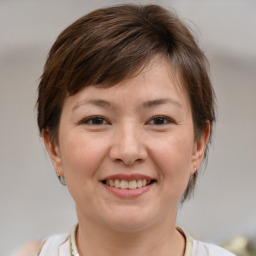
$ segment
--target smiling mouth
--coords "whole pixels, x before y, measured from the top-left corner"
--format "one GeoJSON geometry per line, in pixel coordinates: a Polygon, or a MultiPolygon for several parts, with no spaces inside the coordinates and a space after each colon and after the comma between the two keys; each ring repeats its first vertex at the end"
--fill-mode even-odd
{"type": "Polygon", "coordinates": [[[131,180],[130,181],[117,179],[111,179],[109,180],[102,180],[101,182],[106,185],[115,188],[123,189],[127,189],[134,190],[140,188],[145,187],[156,182],[156,180],[149,180],[145,179],[131,180]]]}

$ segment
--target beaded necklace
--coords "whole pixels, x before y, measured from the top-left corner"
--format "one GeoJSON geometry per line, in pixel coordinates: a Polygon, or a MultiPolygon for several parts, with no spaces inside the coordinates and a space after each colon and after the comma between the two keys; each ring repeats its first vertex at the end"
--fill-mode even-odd
{"type": "Polygon", "coordinates": [[[79,255],[76,244],[76,240],[75,238],[78,225],[78,223],[74,228],[71,233],[70,240],[70,250],[71,256],[79,256],[79,255]]]}
{"type": "MultiPolygon", "coordinates": [[[[70,250],[71,256],[80,256],[77,249],[76,242],[76,234],[78,226],[78,223],[73,229],[70,236],[70,250]]],[[[193,241],[191,237],[185,232],[180,228],[178,226],[177,229],[181,234],[183,234],[186,240],[186,248],[184,256],[191,256],[192,254],[193,241]]]]}

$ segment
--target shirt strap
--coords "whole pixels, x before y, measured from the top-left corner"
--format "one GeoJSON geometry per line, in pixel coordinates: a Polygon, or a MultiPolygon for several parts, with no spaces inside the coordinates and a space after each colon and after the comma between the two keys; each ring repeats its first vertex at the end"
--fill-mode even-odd
{"type": "Polygon", "coordinates": [[[193,242],[193,240],[191,236],[185,231],[181,228],[180,227],[176,227],[177,230],[182,234],[185,239],[186,244],[185,247],[185,252],[184,256],[192,256],[193,242]]]}

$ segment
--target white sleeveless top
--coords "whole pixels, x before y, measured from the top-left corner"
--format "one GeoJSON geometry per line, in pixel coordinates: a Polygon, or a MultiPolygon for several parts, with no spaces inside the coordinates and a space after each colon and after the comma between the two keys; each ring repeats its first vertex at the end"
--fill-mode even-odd
{"type": "MultiPolygon", "coordinates": [[[[179,231],[183,233],[186,239],[186,247],[184,256],[235,256],[234,254],[218,246],[194,240],[185,232],[182,229],[178,228],[179,231]]],[[[70,247],[70,235],[57,235],[49,238],[47,240],[43,246],[38,256],[71,256],[70,247]]]]}

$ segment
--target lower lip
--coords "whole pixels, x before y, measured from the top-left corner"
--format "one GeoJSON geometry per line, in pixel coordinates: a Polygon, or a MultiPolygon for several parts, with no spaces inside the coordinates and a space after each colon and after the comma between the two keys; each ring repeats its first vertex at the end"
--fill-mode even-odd
{"type": "Polygon", "coordinates": [[[154,183],[147,185],[147,186],[135,189],[123,189],[112,187],[102,183],[105,188],[112,193],[120,198],[126,198],[124,199],[134,198],[138,197],[149,191],[154,184],[154,183]]]}

